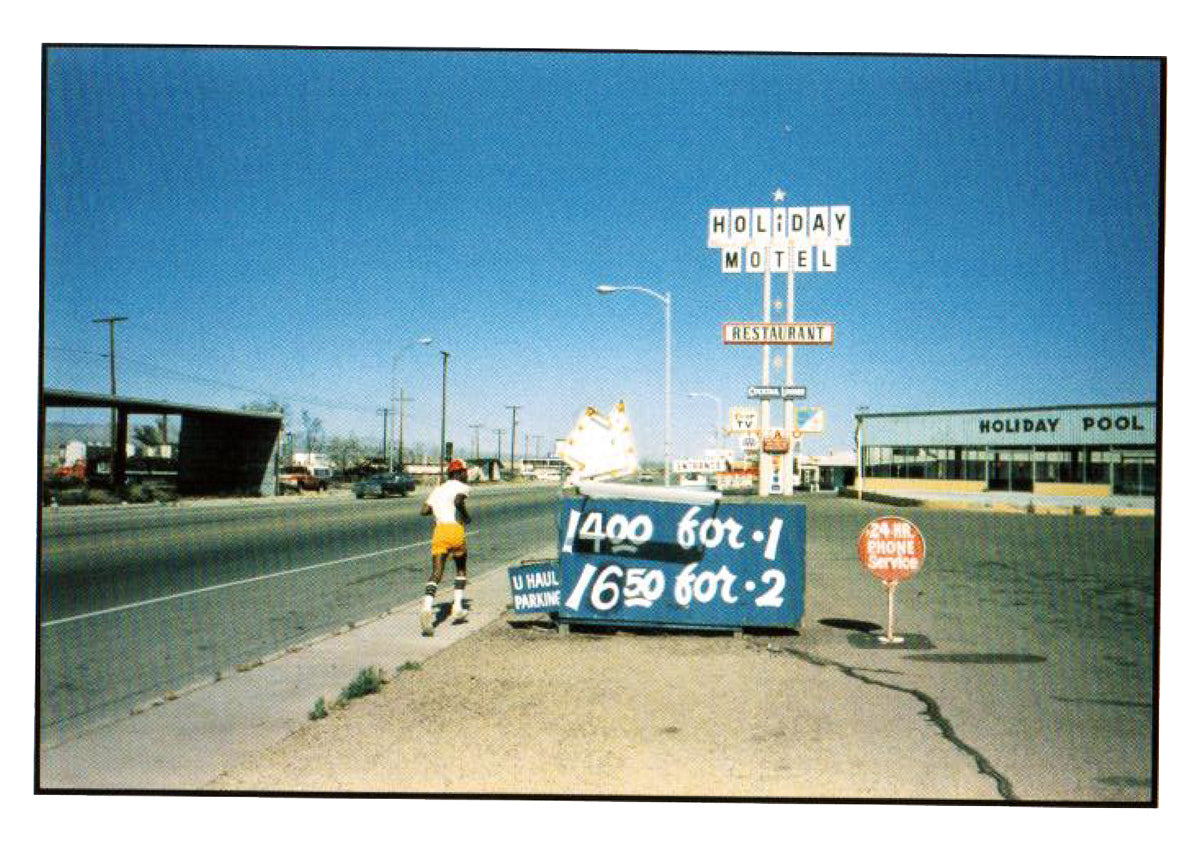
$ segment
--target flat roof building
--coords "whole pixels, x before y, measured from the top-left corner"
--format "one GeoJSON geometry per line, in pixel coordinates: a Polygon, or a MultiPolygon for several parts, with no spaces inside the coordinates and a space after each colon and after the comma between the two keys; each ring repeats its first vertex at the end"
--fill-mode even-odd
{"type": "Polygon", "coordinates": [[[1157,431],[1157,405],[1153,403],[1109,404],[871,414],[857,414],[860,482],[864,491],[914,490],[971,493],[990,491],[1013,491],[1066,496],[1155,496],[1158,484],[1157,431]]]}

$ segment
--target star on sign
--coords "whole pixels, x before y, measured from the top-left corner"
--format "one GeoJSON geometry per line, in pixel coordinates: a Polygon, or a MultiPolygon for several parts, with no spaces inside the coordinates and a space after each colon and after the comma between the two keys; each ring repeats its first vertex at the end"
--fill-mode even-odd
{"type": "Polygon", "coordinates": [[[785,200],[786,194],[781,188],[777,188],[774,194],[774,201],[781,202],[785,200]]]}

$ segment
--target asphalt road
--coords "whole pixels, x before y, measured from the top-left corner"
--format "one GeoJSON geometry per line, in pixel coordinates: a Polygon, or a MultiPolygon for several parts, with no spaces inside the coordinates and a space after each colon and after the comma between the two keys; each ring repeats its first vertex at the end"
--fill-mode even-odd
{"type": "MultiPolygon", "coordinates": [[[[807,717],[832,704],[861,724],[832,737],[847,750],[869,732],[890,728],[928,742],[929,756],[957,755],[959,760],[926,768],[925,796],[1080,802],[1145,802],[1153,787],[1155,592],[1153,517],[1057,516],[901,508],[809,494],[792,500],[807,506],[805,627],[799,635],[773,635],[757,642],[796,664],[797,680],[839,689],[826,697],[815,691],[807,717]],[[871,518],[885,513],[904,515],[923,531],[928,553],[924,570],[897,588],[897,632],[908,638],[904,647],[880,648],[873,636],[887,619],[885,590],[857,563],[856,535],[871,518]]],[[[426,574],[429,527],[411,499],[377,502],[324,500],[168,510],[52,512],[43,535],[41,658],[42,735],[57,737],[82,723],[126,711],[140,700],[418,596],[426,574]]],[[[472,568],[476,571],[509,563],[554,540],[557,491],[547,488],[479,494],[473,502],[472,568]]],[[[849,797],[864,787],[849,778],[838,791],[849,797]]],[[[912,767],[912,757],[896,755],[895,767],[912,767]]],[[[877,746],[885,757],[896,748],[886,739],[877,746]]]]}
{"type": "MultiPolygon", "coordinates": [[[[59,739],[91,723],[124,714],[147,700],[418,597],[428,575],[431,520],[419,516],[419,497],[400,499],[308,498],[190,506],[44,510],[39,582],[40,726],[44,738],[59,739]]],[[[544,486],[517,489],[477,488],[469,505],[474,519],[468,528],[471,574],[509,563],[554,537],[558,489],[544,486]]],[[[444,592],[452,586],[452,569],[443,579],[444,592]]]]}
{"type": "MultiPolygon", "coordinates": [[[[1058,516],[901,508],[820,496],[808,498],[806,631],[798,637],[777,639],[778,656],[794,657],[803,669],[841,675],[864,699],[884,688],[895,704],[887,710],[860,702],[863,721],[883,715],[958,750],[965,768],[973,769],[1001,799],[1144,802],[1150,797],[1153,773],[1154,652],[1155,609],[1154,519],[1150,517],[1058,516]],[[903,648],[880,648],[873,639],[887,618],[885,588],[860,567],[854,540],[868,520],[884,514],[900,515],[919,525],[927,543],[927,559],[921,572],[896,588],[897,633],[908,637],[903,648]]],[[[945,768],[933,768],[925,796],[959,796],[945,768]]]]}

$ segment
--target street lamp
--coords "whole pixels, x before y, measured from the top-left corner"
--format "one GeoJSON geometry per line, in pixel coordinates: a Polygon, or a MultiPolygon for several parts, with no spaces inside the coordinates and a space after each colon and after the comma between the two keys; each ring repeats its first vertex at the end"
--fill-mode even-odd
{"type": "MultiPolygon", "coordinates": [[[[406,344],[401,349],[396,351],[393,357],[391,388],[391,398],[393,422],[397,422],[399,438],[397,449],[399,456],[399,465],[403,472],[403,404],[406,400],[401,393],[400,400],[400,414],[397,416],[397,370],[401,351],[421,345],[429,345],[433,339],[429,337],[422,337],[406,344]]],[[[395,454],[391,454],[389,458],[389,471],[394,472],[396,463],[395,454]]]]}
{"type": "Polygon", "coordinates": [[[719,397],[705,392],[689,392],[687,396],[691,398],[706,398],[715,401],[717,412],[717,421],[714,433],[714,442],[719,448],[721,443],[720,432],[723,413],[722,402],[719,397]]]}
{"type": "Polygon", "coordinates": [[[664,306],[664,324],[665,328],[664,357],[665,382],[664,387],[664,485],[671,485],[671,296],[669,292],[661,293],[639,286],[622,286],[598,285],[595,290],[602,295],[622,291],[633,291],[642,293],[658,299],[664,306]]]}
{"type": "Polygon", "coordinates": [[[444,469],[446,462],[446,409],[448,367],[449,351],[440,351],[443,357],[442,386],[441,436],[441,440],[439,456],[439,485],[444,478],[444,469]]]}

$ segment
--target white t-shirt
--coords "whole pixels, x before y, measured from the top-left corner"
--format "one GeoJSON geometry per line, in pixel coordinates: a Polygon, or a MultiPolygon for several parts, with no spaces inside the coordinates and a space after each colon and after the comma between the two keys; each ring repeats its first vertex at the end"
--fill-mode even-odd
{"type": "Polygon", "coordinates": [[[426,504],[431,508],[436,522],[441,523],[453,524],[458,522],[454,502],[459,495],[468,496],[470,489],[468,485],[458,480],[447,480],[432,491],[426,500],[426,504]]]}

